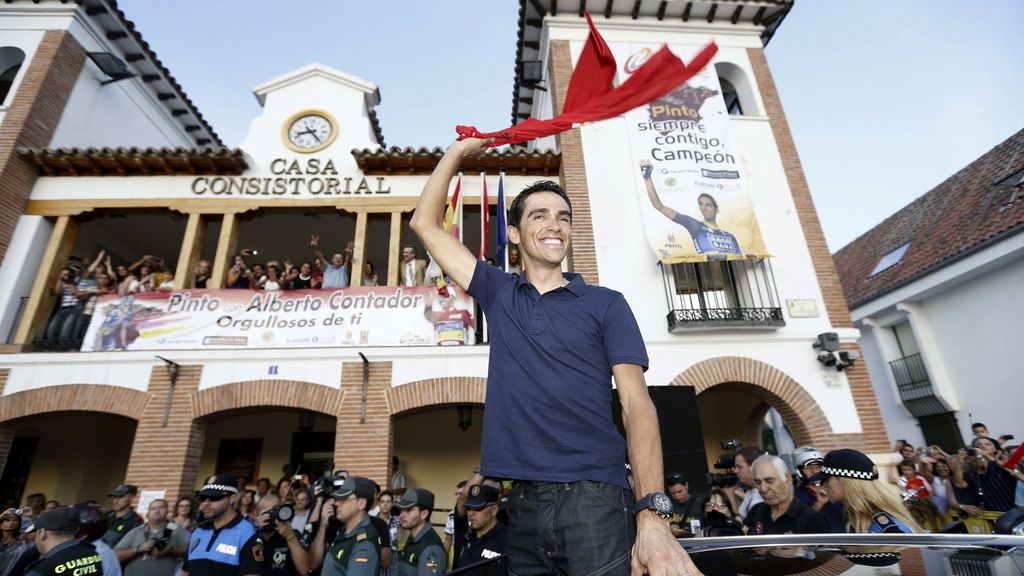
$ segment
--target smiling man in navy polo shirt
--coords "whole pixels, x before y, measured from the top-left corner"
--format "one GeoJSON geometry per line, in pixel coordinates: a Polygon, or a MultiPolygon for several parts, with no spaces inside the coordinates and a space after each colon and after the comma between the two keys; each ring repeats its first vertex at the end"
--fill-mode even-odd
{"type": "Polygon", "coordinates": [[[449,185],[463,159],[481,153],[488,140],[470,139],[452,143],[428,180],[412,218],[410,226],[447,274],[479,302],[489,321],[491,350],[481,459],[483,475],[514,480],[509,500],[509,571],[520,576],[536,574],[630,574],[631,567],[660,575],[699,574],[670,532],[667,518],[671,516],[671,502],[662,492],[662,456],[657,417],[643,378],[649,360],[637,323],[623,296],[614,290],[586,284],[579,274],[562,274],[561,266],[571,245],[572,209],[565,191],[554,182],[538,182],[519,193],[509,210],[508,240],[520,246],[525,275],[509,275],[477,258],[440,225],[449,185]],[[619,436],[611,418],[612,375],[615,379],[628,441],[619,436]],[[630,490],[626,475],[627,443],[637,497],[630,490]]]}

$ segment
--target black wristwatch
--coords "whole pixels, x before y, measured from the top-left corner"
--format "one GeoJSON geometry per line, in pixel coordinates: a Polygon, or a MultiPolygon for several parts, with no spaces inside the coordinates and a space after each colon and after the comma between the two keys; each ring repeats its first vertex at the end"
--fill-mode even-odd
{"type": "Polygon", "coordinates": [[[637,501],[634,507],[634,516],[645,510],[651,510],[661,518],[666,519],[671,518],[673,514],[673,507],[670,499],[664,493],[658,492],[649,493],[649,494],[637,501]]]}

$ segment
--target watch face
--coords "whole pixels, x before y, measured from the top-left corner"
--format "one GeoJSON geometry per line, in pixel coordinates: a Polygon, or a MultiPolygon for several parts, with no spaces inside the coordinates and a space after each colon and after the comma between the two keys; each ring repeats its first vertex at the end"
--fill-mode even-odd
{"type": "Polygon", "coordinates": [[[310,111],[296,115],[286,125],[285,143],[294,151],[307,153],[321,150],[331,144],[337,135],[336,123],[326,113],[314,112],[310,111]]]}
{"type": "Polygon", "coordinates": [[[663,514],[671,514],[672,510],[672,503],[666,495],[661,493],[657,493],[653,495],[652,502],[656,512],[663,514]]]}

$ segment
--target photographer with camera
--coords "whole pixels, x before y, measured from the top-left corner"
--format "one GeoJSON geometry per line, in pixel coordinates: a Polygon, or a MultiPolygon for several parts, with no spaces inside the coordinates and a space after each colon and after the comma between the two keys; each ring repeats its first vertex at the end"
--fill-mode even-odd
{"type": "Polygon", "coordinates": [[[257,506],[254,523],[263,542],[263,550],[264,576],[303,576],[310,571],[310,558],[308,553],[302,546],[296,533],[290,524],[295,511],[289,504],[283,504],[275,494],[267,494],[262,498],[257,506]]]}
{"type": "Polygon", "coordinates": [[[979,498],[985,510],[1003,512],[1010,510],[1014,507],[1016,479],[1012,473],[1000,465],[998,460],[1002,450],[1001,444],[996,440],[989,437],[979,436],[973,440],[972,447],[967,450],[967,460],[973,468],[967,475],[973,476],[975,483],[978,488],[979,498]]]}
{"type": "Polygon", "coordinates": [[[375,492],[374,484],[365,477],[347,477],[341,485],[334,488],[321,510],[322,520],[311,548],[313,568],[317,569],[322,563],[321,576],[376,576],[380,565],[381,537],[367,515],[368,505],[373,500],[375,492]],[[328,544],[328,528],[332,517],[337,519],[342,524],[325,555],[323,551],[328,544]]]}
{"type": "Polygon", "coordinates": [[[124,567],[123,572],[124,576],[170,576],[174,574],[178,558],[185,555],[188,544],[188,533],[180,527],[170,525],[168,521],[168,504],[166,500],[156,499],[150,503],[147,515],[147,522],[130,530],[114,549],[118,559],[124,567]]]}
{"type": "Polygon", "coordinates": [[[670,472],[666,477],[666,492],[672,500],[673,512],[672,516],[669,520],[669,528],[675,538],[686,538],[693,537],[700,532],[700,520],[702,512],[702,498],[690,494],[688,480],[684,474],[677,472],[670,472]]]}
{"type": "MultiPolygon", "coordinates": [[[[754,483],[752,475],[752,464],[762,453],[759,448],[752,446],[739,446],[738,442],[732,441],[736,448],[732,472],[737,475],[737,484],[726,491],[734,508],[740,518],[744,519],[754,505],[763,501],[762,497],[754,487],[754,483]]],[[[723,448],[727,449],[726,442],[723,442],[723,448]]]]}

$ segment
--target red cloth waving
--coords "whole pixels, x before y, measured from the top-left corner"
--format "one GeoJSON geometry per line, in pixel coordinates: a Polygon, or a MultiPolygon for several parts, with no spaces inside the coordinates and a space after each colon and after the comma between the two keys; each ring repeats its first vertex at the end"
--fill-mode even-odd
{"type": "Polygon", "coordinates": [[[587,14],[591,32],[569,84],[562,115],[546,120],[529,118],[524,122],[496,132],[484,133],[471,126],[456,126],[459,141],[468,137],[496,139],[489,147],[521,143],[563,132],[580,123],[598,121],[614,117],[659,98],[682,84],[706,66],[717,51],[717,45],[713,42],[701,50],[688,66],[664,46],[617,88],[610,88],[615,69],[615,61],[608,47],[587,14]]]}

